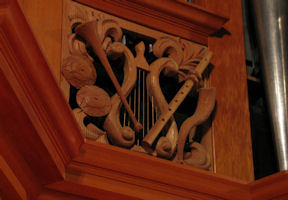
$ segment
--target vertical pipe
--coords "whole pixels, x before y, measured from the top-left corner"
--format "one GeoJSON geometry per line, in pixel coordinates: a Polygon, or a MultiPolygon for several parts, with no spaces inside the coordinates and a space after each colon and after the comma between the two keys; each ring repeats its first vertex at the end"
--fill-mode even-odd
{"type": "Polygon", "coordinates": [[[288,0],[252,0],[254,12],[254,16],[257,33],[258,45],[259,43],[263,78],[265,86],[269,112],[270,112],[270,118],[273,131],[279,167],[280,171],[288,169],[288,127],[287,122],[288,112],[287,101],[288,87],[287,89],[288,80],[287,61],[288,63],[287,48],[288,42],[287,38],[288,34],[287,29],[288,23],[287,19],[288,9],[288,0]]]}

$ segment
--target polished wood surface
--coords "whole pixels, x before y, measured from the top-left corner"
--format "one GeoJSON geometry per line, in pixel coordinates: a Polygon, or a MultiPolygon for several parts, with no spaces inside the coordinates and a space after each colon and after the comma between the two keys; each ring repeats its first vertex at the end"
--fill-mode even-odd
{"type": "Polygon", "coordinates": [[[46,184],[63,178],[65,171],[65,166],[71,158],[78,154],[78,149],[83,140],[77,125],[71,125],[65,122],[69,120],[75,121],[68,106],[63,100],[63,96],[32,33],[16,1],[1,1],[0,30],[0,59],[1,63],[0,67],[1,83],[1,143],[1,153],[11,168],[28,191],[30,197],[36,196],[40,189],[40,185],[46,184]],[[67,133],[63,135],[57,134],[61,129],[67,133]],[[63,118],[63,113],[70,113],[69,117],[63,118]]]}
{"type": "Polygon", "coordinates": [[[253,200],[271,199],[276,200],[286,200],[288,196],[287,190],[288,184],[288,173],[287,171],[283,171],[278,173],[261,179],[251,183],[249,185],[251,189],[251,195],[253,200]]]}
{"type": "Polygon", "coordinates": [[[96,1],[90,0],[76,0],[77,2],[94,7],[100,10],[123,18],[158,30],[203,44],[208,44],[208,35],[219,29],[227,19],[220,15],[216,14],[197,5],[187,3],[183,0],[128,0],[124,1],[116,0],[100,0],[96,1]]]}
{"type": "MultiPolygon", "coordinates": [[[[157,195],[163,195],[163,199],[169,198],[170,199],[188,199],[192,198],[199,199],[232,199],[237,194],[236,199],[245,199],[249,195],[246,190],[245,182],[219,176],[207,171],[192,168],[188,166],[179,165],[176,163],[164,160],[158,160],[150,156],[143,154],[135,154],[135,152],[125,150],[114,146],[110,146],[91,141],[87,141],[82,147],[79,156],[72,161],[68,167],[67,181],[71,181],[78,184],[75,180],[82,180],[83,185],[98,187],[109,190],[118,192],[124,194],[128,193],[135,197],[140,197],[147,199],[162,199],[157,195]],[[106,159],[108,156],[114,159],[106,159]],[[125,187],[130,188],[131,193],[125,187]],[[142,197],[145,193],[145,197],[142,197]]],[[[53,183],[49,187],[56,189],[58,184],[56,182],[56,187],[53,183]]]]}
{"type": "Polygon", "coordinates": [[[87,198],[79,196],[69,194],[45,189],[38,197],[37,200],[91,200],[91,198],[87,198]]]}
{"type": "Polygon", "coordinates": [[[61,37],[62,31],[61,33],[62,23],[62,0],[18,0],[19,3],[24,12],[24,13],[41,48],[52,72],[58,83],[60,80],[60,75],[61,53],[61,37]]]}
{"type": "MultiPolygon", "coordinates": [[[[9,166],[4,158],[0,155],[0,180],[1,178],[0,184],[0,188],[4,188],[7,189],[3,192],[0,193],[4,196],[4,195],[6,196],[2,198],[8,199],[12,199],[19,200],[23,199],[27,197],[27,194],[25,190],[17,177],[9,166]]],[[[1,196],[0,199],[1,200],[1,196]]]]}
{"type": "MultiPolygon", "coordinates": [[[[37,163],[37,156],[47,156],[45,162],[47,165],[49,161],[51,161],[45,152],[47,152],[45,148],[39,144],[31,136],[30,141],[35,144],[31,144],[27,140],[24,144],[22,138],[29,138],[30,135],[36,132],[31,125],[31,123],[21,105],[10,86],[1,70],[0,75],[1,80],[0,89],[0,94],[1,102],[0,106],[1,112],[0,117],[1,121],[0,130],[0,154],[1,158],[0,171],[0,187],[4,199],[24,199],[28,197],[34,198],[40,189],[37,181],[41,180],[45,182],[45,176],[38,167],[43,168],[48,166],[43,163],[45,165],[38,164],[30,167],[25,159],[25,156],[29,162],[37,163]],[[31,148],[39,148],[36,155],[31,148]],[[39,179],[35,179],[35,174],[39,174],[39,179]],[[44,149],[44,153],[40,151],[44,149]],[[17,127],[15,124],[17,121],[17,127]]],[[[52,177],[58,177],[53,180],[58,180],[59,176],[59,171],[54,169],[52,177]]],[[[2,67],[8,67],[3,64],[3,57],[1,57],[0,62],[2,67]]],[[[51,171],[51,169],[47,169],[47,172],[51,171]]]]}
{"type": "Polygon", "coordinates": [[[225,1],[206,0],[206,6],[210,9],[221,13],[229,14],[229,20],[224,26],[222,30],[213,36],[209,37],[208,46],[210,50],[214,52],[214,57],[212,61],[214,67],[211,74],[211,85],[217,88],[217,104],[213,124],[214,159],[214,170],[216,173],[248,181],[252,181],[254,178],[252,150],[248,98],[244,49],[243,32],[241,6],[241,0],[225,1]]]}

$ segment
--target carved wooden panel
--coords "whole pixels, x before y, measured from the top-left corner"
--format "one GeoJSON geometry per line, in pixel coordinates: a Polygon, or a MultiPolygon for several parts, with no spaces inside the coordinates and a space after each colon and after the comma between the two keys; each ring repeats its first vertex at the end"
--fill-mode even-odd
{"type": "MultiPolygon", "coordinates": [[[[132,152],[109,145],[99,143],[91,140],[83,141],[79,128],[62,95],[44,57],[25,18],[18,5],[16,0],[0,0],[1,15],[0,52],[0,92],[1,99],[0,141],[0,200],[25,200],[29,199],[46,200],[58,200],[117,199],[205,199],[209,200],[222,199],[240,200],[247,199],[259,200],[272,199],[287,199],[288,172],[284,171],[260,180],[248,182],[240,181],[209,172],[188,167],[152,157],[132,152]]],[[[240,48],[231,41],[233,48],[240,48]]],[[[233,168],[234,173],[244,174],[233,168]]],[[[239,136],[234,139],[239,141],[239,136]]],[[[241,142],[241,147],[245,146],[241,142]]]]}
{"type": "Polygon", "coordinates": [[[148,28],[93,9],[69,0],[64,1],[61,82],[61,86],[85,137],[100,142],[118,146],[185,164],[200,168],[211,169],[211,142],[202,141],[203,135],[207,134],[207,128],[196,128],[206,122],[209,128],[209,117],[215,105],[215,88],[208,88],[208,78],[209,72],[208,65],[213,55],[206,47],[176,36],[171,35],[148,28]]]}

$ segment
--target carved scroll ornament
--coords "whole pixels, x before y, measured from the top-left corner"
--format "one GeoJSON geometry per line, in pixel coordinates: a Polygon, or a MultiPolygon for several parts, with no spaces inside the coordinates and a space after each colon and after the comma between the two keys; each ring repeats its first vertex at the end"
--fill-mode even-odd
{"type": "Polygon", "coordinates": [[[88,138],[123,147],[172,160],[197,167],[208,169],[210,165],[210,158],[203,145],[192,140],[197,126],[207,120],[214,107],[215,99],[215,89],[200,89],[199,102],[196,111],[189,116],[179,128],[173,115],[187,95],[197,92],[201,86],[202,74],[212,58],[212,53],[205,48],[195,48],[187,42],[180,39],[175,39],[168,37],[159,37],[153,45],[153,53],[157,58],[150,64],[144,56],[145,46],[142,41],[134,47],[136,55],[134,56],[131,50],[125,44],[121,43],[123,33],[116,21],[101,16],[89,22],[83,22],[86,20],[73,21],[75,33],[71,33],[69,37],[69,49],[70,55],[64,59],[62,66],[62,74],[70,85],[77,89],[76,101],[79,107],[73,110],[76,118],[79,122],[81,128],[88,138]],[[159,78],[161,74],[166,77],[173,77],[184,84],[170,103],[162,92],[159,78]],[[104,67],[117,92],[112,95],[98,86],[96,80],[101,74],[96,75],[97,67],[104,67]],[[123,68],[124,76],[120,86],[108,59],[113,60],[120,58],[124,60],[123,68]],[[95,123],[83,123],[87,117],[100,117],[103,122],[99,128],[95,123]],[[184,148],[187,137],[189,137],[191,152],[184,152],[184,148]],[[89,46],[93,48],[94,56],[86,50],[89,46]],[[102,65],[94,66],[96,56],[102,65]],[[142,142],[142,147],[139,141],[140,137],[142,142]],[[134,102],[133,109],[130,104],[134,102]],[[143,123],[143,130],[140,122],[143,123]],[[149,119],[150,115],[154,119],[149,119]],[[123,107],[125,107],[123,116],[123,107]]]}

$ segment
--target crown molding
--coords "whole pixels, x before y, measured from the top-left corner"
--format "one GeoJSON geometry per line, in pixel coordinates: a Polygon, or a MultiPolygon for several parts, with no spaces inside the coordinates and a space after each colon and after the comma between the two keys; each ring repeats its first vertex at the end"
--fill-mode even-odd
{"type": "Polygon", "coordinates": [[[182,0],[128,0],[122,1],[124,0],[75,0],[75,1],[111,14],[148,27],[174,35],[202,44],[207,45],[209,35],[219,30],[228,19],[228,18],[217,14],[194,4],[188,3],[182,0]]]}

